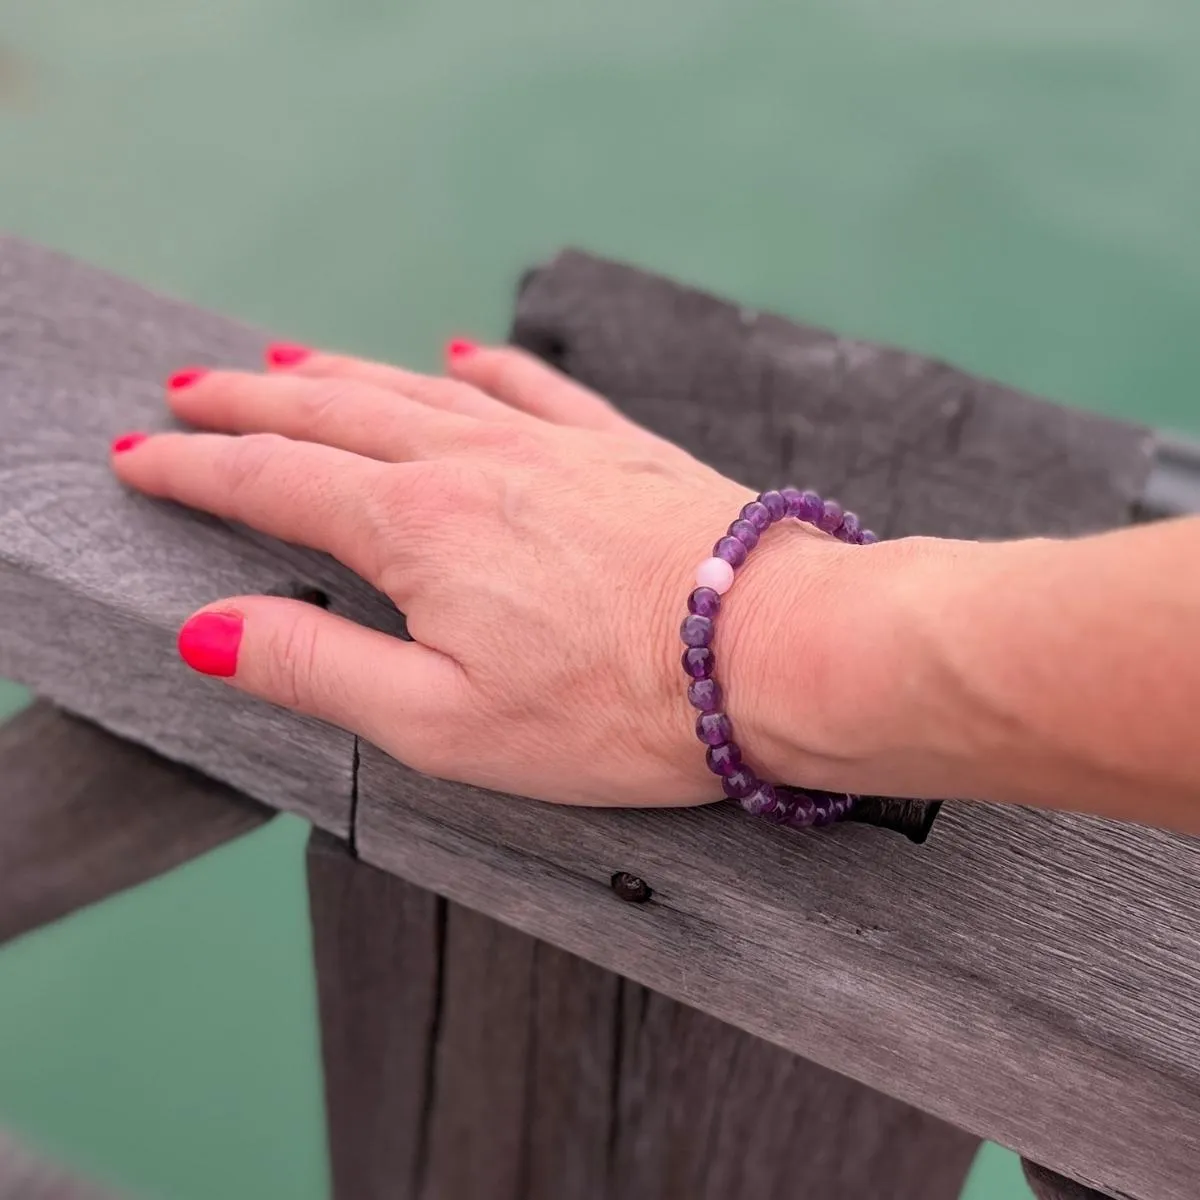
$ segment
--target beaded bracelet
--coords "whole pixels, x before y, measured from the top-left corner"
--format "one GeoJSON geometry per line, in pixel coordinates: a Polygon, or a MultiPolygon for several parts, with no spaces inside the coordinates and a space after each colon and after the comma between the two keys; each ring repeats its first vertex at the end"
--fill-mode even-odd
{"type": "Polygon", "coordinates": [[[808,523],[848,544],[865,545],[879,541],[875,534],[862,528],[858,517],[813,492],[787,488],[765,492],[746,505],[696,573],[697,587],[688,598],[688,614],[680,629],[685,647],[682,664],[689,681],[687,692],[689,703],[700,712],[696,724],[697,738],[706,745],[707,767],[720,778],[726,797],[737,801],[748,812],[780,824],[798,828],[828,824],[845,818],[856,804],[857,796],[775,785],[760,779],[745,765],[728,716],[722,710],[722,692],[715,678],[715,657],[711,647],[722,596],[732,586],[736,572],[771,524],[789,518],[808,523]]]}

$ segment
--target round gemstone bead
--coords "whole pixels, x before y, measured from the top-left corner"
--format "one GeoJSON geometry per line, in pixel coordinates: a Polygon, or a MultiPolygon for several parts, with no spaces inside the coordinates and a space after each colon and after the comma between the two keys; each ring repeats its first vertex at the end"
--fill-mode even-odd
{"type": "Polygon", "coordinates": [[[682,656],[682,665],[686,674],[693,680],[706,679],[711,678],[715,668],[715,657],[709,646],[688,648],[682,656]]]}
{"type": "Polygon", "coordinates": [[[740,766],[722,778],[722,785],[725,795],[730,798],[740,800],[750,795],[758,783],[756,777],[745,767],[740,766]]]}
{"type": "Polygon", "coordinates": [[[722,558],[713,556],[702,561],[697,569],[695,579],[700,588],[715,591],[719,596],[728,591],[734,580],[733,566],[722,558]]]}
{"type": "Polygon", "coordinates": [[[864,545],[876,544],[879,540],[879,536],[870,530],[863,530],[860,535],[859,544],[864,545]]]}
{"type": "Polygon", "coordinates": [[[833,822],[835,818],[835,811],[833,798],[823,792],[814,796],[815,811],[813,822],[814,826],[824,826],[833,822]]]}
{"type": "Polygon", "coordinates": [[[788,824],[796,828],[807,828],[813,824],[816,816],[816,806],[811,797],[802,791],[794,791],[789,794],[788,798],[791,802],[788,818],[788,824]]]}
{"type": "Polygon", "coordinates": [[[824,503],[822,513],[817,521],[818,528],[827,533],[834,534],[841,525],[844,515],[842,507],[835,501],[830,500],[824,503]]]}
{"type": "Polygon", "coordinates": [[[757,500],[744,505],[739,516],[750,523],[761,533],[771,524],[771,518],[768,509],[757,500]]]}
{"type": "Polygon", "coordinates": [[[856,513],[846,512],[843,516],[842,522],[837,534],[840,539],[848,544],[857,544],[861,530],[861,523],[856,513]]]}
{"type": "Polygon", "coordinates": [[[801,499],[801,492],[797,489],[793,487],[786,487],[780,490],[786,505],[786,515],[793,518],[798,517],[801,499]]]}
{"type": "Polygon", "coordinates": [[[720,539],[714,547],[714,556],[725,561],[732,567],[736,568],[745,562],[748,552],[746,545],[735,537],[727,536],[720,539]]]}
{"type": "Polygon", "coordinates": [[[692,706],[702,712],[711,713],[720,710],[722,696],[719,684],[714,680],[710,678],[692,681],[688,688],[688,699],[692,706]]]}
{"type": "Polygon", "coordinates": [[[688,601],[689,612],[710,619],[715,617],[719,611],[720,605],[720,594],[710,587],[699,587],[690,594],[688,601]]]}
{"type": "Polygon", "coordinates": [[[810,490],[805,490],[801,495],[796,514],[796,518],[814,525],[822,515],[824,506],[820,496],[810,490]]]}
{"type": "Polygon", "coordinates": [[[754,549],[759,542],[759,531],[750,522],[740,518],[729,527],[729,535],[743,542],[748,551],[754,549]]]}
{"type": "Polygon", "coordinates": [[[760,782],[748,795],[741,799],[742,807],[748,812],[756,816],[771,816],[781,811],[781,805],[775,788],[770,783],[760,782]]]}
{"type": "Polygon", "coordinates": [[[732,736],[732,728],[728,717],[723,712],[704,712],[699,715],[696,724],[696,732],[699,739],[707,745],[714,746],[729,742],[732,736]]]}
{"type": "Polygon", "coordinates": [[[710,645],[713,636],[714,626],[712,619],[695,614],[689,614],[682,623],[680,633],[684,644],[690,647],[706,647],[710,645]]]}
{"type": "Polygon", "coordinates": [[[706,752],[706,761],[710,771],[719,776],[728,776],[741,766],[741,751],[735,743],[728,742],[715,746],[711,746],[706,752]]]}
{"type": "Polygon", "coordinates": [[[759,496],[759,500],[767,509],[772,521],[777,521],[787,515],[787,503],[779,491],[772,490],[763,493],[759,496]]]}

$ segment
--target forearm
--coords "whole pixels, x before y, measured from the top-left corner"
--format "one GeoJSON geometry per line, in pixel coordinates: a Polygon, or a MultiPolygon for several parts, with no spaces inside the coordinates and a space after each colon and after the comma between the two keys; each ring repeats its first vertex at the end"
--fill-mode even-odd
{"type": "MultiPolygon", "coordinates": [[[[824,754],[820,767],[838,786],[896,794],[975,798],[1077,809],[1200,830],[1200,521],[1194,518],[1070,541],[1036,540],[995,544],[909,539],[846,555],[838,609],[847,618],[836,624],[829,658],[820,665],[827,705],[839,728],[814,723],[824,754]]],[[[813,754],[800,751],[796,766],[813,768],[813,754]]]]}

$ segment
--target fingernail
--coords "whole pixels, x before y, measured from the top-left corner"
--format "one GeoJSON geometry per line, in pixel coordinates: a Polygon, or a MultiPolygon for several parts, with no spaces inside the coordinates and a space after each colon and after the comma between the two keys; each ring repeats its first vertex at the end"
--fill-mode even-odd
{"type": "Polygon", "coordinates": [[[291,367],[299,364],[309,357],[312,352],[310,348],[299,344],[289,343],[271,343],[265,351],[265,359],[268,366],[275,367],[291,367]]]}
{"type": "Polygon", "coordinates": [[[111,444],[111,453],[116,454],[122,454],[135,448],[147,440],[148,434],[140,432],[129,432],[116,437],[111,444]]]}
{"type": "Polygon", "coordinates": [[[240,614],[204,612],[191,617],[181,628],[178,635],[178,651],[184,662],[194,670],[206,675],[227,678],[235,675],[244,622],[240,614]]]}
{"type": "Polygon", "coordinates": [[[172,391],[177,391],[191,386],[206,376],[209,372],[208,368],[196,367],[187,367],[170,376],[167,382],[167,388],[172,391]]]}
{"type": "Polygon", "coordinates": [[[464,358],[476,352],[479,347],[475,342],[464,338],[453,338],[446,345],[446,355],[453,360],[464,358]]]}

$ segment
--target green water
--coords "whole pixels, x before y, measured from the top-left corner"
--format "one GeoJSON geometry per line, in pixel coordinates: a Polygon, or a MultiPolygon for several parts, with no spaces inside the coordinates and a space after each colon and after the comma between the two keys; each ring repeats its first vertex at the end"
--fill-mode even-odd
{"type": "MultiPolygon", "coordinates": [[[[367,0],[0,0],[0,225],[289,335],[432,366],[448,333],[501,334],[518,270],[567,242],[643,262],[765,307],[925,350],[1061,400],[1183,428],[1200,428],[1191,382],[1200,374],[1200,226],[1197,222],[1200,8],[1185,0],[824,0],[425,0],[419,4],[367,0]]],[[[326,1190],[298,823],[285,821],[165,879],[7,948],[0,955],[0,1120],[70,1160],[162,1200],[318,1200],[326,1190]]],[[[989,1148],[966,1191],[971,1200],[1027,1197],[1011,1156],[989,1148]]],[[[18,699],[0,685],[0,710],[18,699]]]]}

